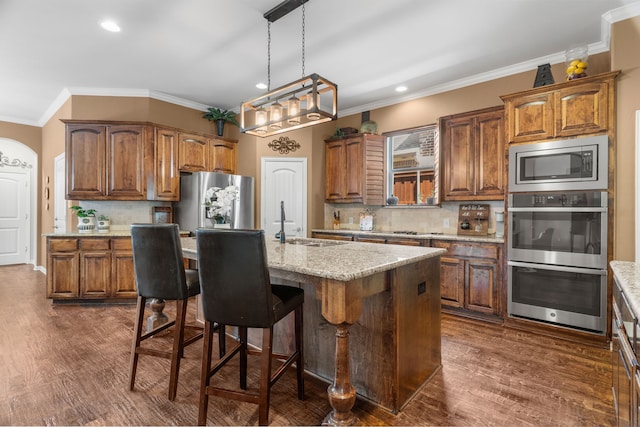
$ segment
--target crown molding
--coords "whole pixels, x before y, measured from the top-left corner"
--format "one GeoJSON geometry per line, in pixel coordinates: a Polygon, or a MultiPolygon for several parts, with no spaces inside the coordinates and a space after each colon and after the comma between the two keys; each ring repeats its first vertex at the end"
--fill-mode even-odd
{"type": "Polygon", "coordinates": [[[41,117],[35,126],[43,127],[71,96],[101,96],[124,97],[134,97],[151,98],[181,106],[201,111],[205,111],[210,107],[206,105],[167,94],[161,92],[144,89],[106,88],[75,87],[64,88],[41,117]]]}

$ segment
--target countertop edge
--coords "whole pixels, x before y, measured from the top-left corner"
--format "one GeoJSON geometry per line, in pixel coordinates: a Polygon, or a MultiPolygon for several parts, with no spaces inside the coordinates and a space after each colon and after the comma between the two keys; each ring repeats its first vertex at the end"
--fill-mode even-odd
{"type": "Polygon", "coordinates": [[[634,262],[628,261],[619,261],[615,260],[610,262],[610,266],[613,273],[625,294],[630,305],[636,316],[640,317],[640,265],[634,262]]]}
{"type": "Polygon", "coordinates": [[[495,237],[495,235],[483,236],[431,233],[406,234],[402,233],[395,233],[392,231],[367,231],[344,229],[334,230],[336,229],[311,229],[312,233],[314,232],[330,234],[350,234],[362,236],[373,236],[400,238],[423,240],[427,239],[476,242],[481,242],[501,244],[505,242],[504,238],[495,237]]]}

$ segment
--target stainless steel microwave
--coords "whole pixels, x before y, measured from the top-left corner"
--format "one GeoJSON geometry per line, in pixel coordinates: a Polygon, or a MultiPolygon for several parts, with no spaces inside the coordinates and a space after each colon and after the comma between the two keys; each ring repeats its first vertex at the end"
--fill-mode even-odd
{"type": "Polygon", "coordinates": [[[509,150],[509,192],[565,191],[578,190],[606,190],[608,186],[608,137],[604,135],[596,136],[511,146],[509,150]]]}

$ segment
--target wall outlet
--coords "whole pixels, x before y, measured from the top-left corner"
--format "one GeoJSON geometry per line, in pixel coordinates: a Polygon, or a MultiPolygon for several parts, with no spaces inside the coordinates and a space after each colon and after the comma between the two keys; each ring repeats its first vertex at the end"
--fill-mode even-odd
{"type": "Polygon", "coordinates": [[[348,222],[349,224],[353,224],[354,223],[354,219],[353,217],[349,217],[348,222]]]}
{"type": "Polygon", "coordinates": [[[443,227],[446,229],[450,227],[450,220],[449,218],[445,218],[444,220],[443,218],[443,227]]]}

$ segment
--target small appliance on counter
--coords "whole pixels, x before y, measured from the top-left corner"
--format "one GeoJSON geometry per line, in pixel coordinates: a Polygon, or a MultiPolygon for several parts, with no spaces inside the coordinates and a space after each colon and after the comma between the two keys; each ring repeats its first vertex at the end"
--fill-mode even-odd
{"type": "Polygon", "coordinates": [[[490,208],[490,204],[462,204],[459,208],[459,217],[457,230],[457,234],[461,235],[484,236],[488,235],[488,227],[490,208]]]}

